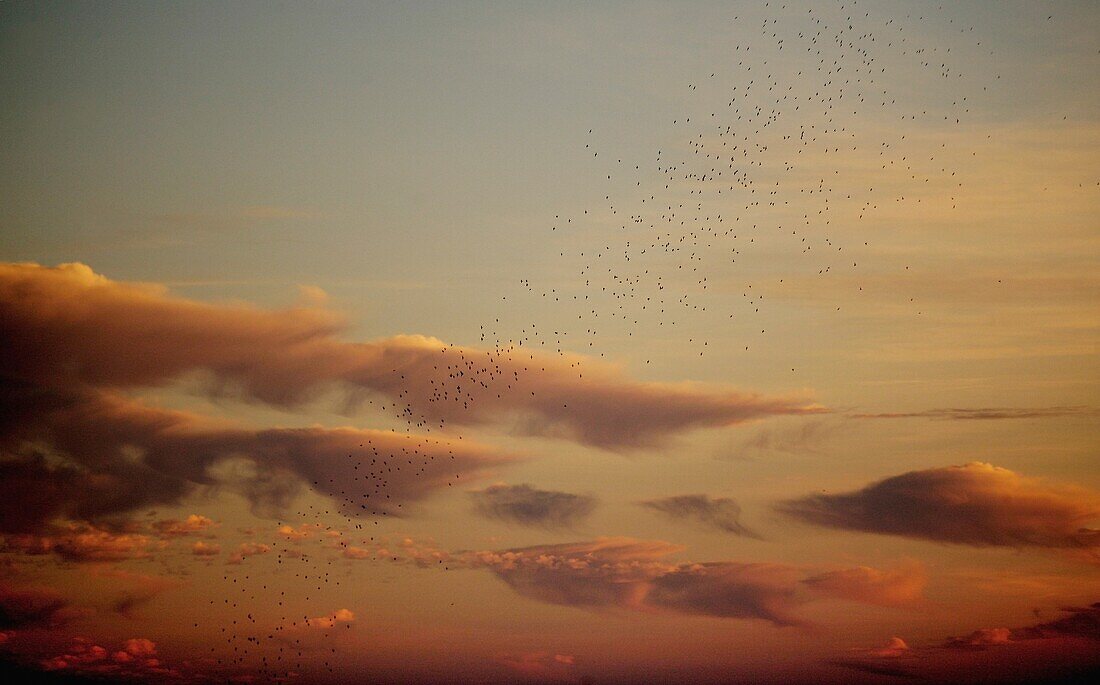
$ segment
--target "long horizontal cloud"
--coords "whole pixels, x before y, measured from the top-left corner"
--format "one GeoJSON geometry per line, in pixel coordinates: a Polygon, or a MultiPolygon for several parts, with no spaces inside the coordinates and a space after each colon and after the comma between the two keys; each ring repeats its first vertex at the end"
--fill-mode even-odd
{"type": "Polygon", "coordinates": [[[814,413],[821,410],[801,397],[766,397],[688,384],[642,383],[624,378],[613,368],[587,358],[554,356],[515,348],[503,352],[453,346],[428,337],[403,336],[360,344],[340,340],[348,325],[333,312],[309,308],[262,310],[240,305],[214,305],[169,296],[162,287],[110,281],[80,263],[48,268],[32,264],[1,264],[0,269],[0,345],[5,351],[5,375],[34,386],[121,389],[161,385],[198,370],[212,375],[211,389],[279,405],[293,405],[335,385],[387,397],[390,410],[421,428],[451,423],[476,424],[517,420],[526,432],[566,437],[608,448],[648,445],[682,430],[730,425],[771,415],[814,413]]]}
{"type": "Polygon", "coordinates": [[[740,506],[731,498],[712,498],[704,494],[683,495],[645,501],[638,503],[643,507],[656,511],[674,520],[687,520],[702,526],[738,535],[755,538],[760,537],[741,524],[739,520],[741,512],[740,506]]]}
{"type": "Polygon", "coordinates": [[[922,418],[945,420],[994,420],[1058,418],[1076,416],[1088,417],[1100,414],[1099,410],[1087,406],[1068,406],[1021,408],[994,407],[976,408],[945,408],[931,409],[914,412],[870,413],[849,414],[851,418],[872,419],[922,418]]]}
{"type": "Polygon", "coordinates": [[[806,571],[784,564],[723,562],[677,564],[664,561],[667,556],[683,548],[666,542],[618,538],[602,538],[592,541],[497,551],[457,553],[450,560],[474,568],[487,568],[519,594],[542,602],[583,608],[652,611],[731,618],[762,619],[779,626],[803,625],[795,609],[815,596],[831,596],[855,601],[878,603],[890,583],[911,584],[903,575],[882,574],[872,583],[857,579],[831,584],[805,579],[806,571]]]}
{"type": "Polygon", "coordinates": [[[577,524],[594,510],[597,501],[592,496],[556,491],[541,490],[527,484],[514,485],[496,484],[482,490],[469,493],[477,512],[482,516],[529,526],[566,527],[577,524]]]}
{"type": "Polygon", "coordinates": [[[0,462],[0,533],[41,533],[56,519],[110,523],[113,519],[150,506],[176,503],[200,486],[229,485],[249,498],[257,514],[275,515],[304,482],[335,501],[349,515],[401,514],[403,503],[416,500],[454,481],[456,476],[471,477],[487,466],[508,460],[506,456],[466,441],[452,441],[382,431],[321,427],[253,429],[213,420],[191,413],[157,408],[105,392],[64,393],[27,388],[20,392],[9,383],[0,402],[10,420],[0,422],[0,451],[10,455],[0,462]],[[27,443],[49,451],[45,454],[29,454],[19,451],[27,443]]]}
{"type": "Polygon", "coordinates": [[[1100,495],[1078,487],[1047,484],[989,464],[976,463],[910,472],[886,479],[849,493],[812,495],[780,504],[780,510],[803,521],[823,526],[978,546],[1038,547],[1072,549],[1093,549],[1100,545],[1100,531],[1084,527],[1100,519],[1100,495]]]}

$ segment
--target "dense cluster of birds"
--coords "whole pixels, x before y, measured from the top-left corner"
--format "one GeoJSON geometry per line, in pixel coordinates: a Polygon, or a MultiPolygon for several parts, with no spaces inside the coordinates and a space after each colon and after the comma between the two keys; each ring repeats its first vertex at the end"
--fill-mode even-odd
{"type": "MultiPolygon", "coordinates": [[[[224,607],[239,616],[220,628],[230,648],[210,650],[222,668],[245,667],[267,681],[289,678],[316,662],[318,643],[335,653],[337,641],[317,642],[299,628],[311,625],[329,636],[350,629],[353,622],[301,614],[301,606],[338,596],[352,569],[338,552],[358,543],[378,552],[379,521],[401,507],[389,499],[391,478],[403,470],[423,474],[427,461],[448,458],[422,435],[447,430],[447,418],[475,409],[478,402],[538,391],[524,383],[524,374],[539,371],[540,353],[564,357],[570,350],[602,357],[601,338],[613,338],[618,348],[633,336],[663,337],[695,355],[749,351],[766,334],[769,297],[787,287],[824,282],[841,274],[858,276],[881,223],[871,221],[888,205],[955,207],[963,183],[958,136],[946,134],[944,126],[964,128],[979,84],[961,70],[958,52],[986,52],[972,27],[959,25],[941,9],[881,18],[852,0],[838,0],[831,6],[762,2],[765,19],[732,19],[727,59],[684,85],[683,112],[667,121],[668,136],[656,143],[649,158],[632,160],[612,150],[595,128],[580,132],[578,142],[599,180],[599,202],[554,216],[546,228],[547,256],[559,261],[572,280],[545,285],[528,276],[500,299],[523,312],[548,312],[553,324],[497,318],[480,328],[481,351],[441,344],[429,371],[407,379],[400,365],[392,369],[394,393],[370,400],[371,407],[412,440],[398,452],[365,442],[360,453],[347,455],[355,475],[344,483],[324,482],[335,506],[297,511],[302,520],[332,522],[308,531],[281,525],[267,542],[272,565],[256,571],[247,563],[226,567],[224,607]],[[923,44],[923,22],[951,24],[961,38],[957,46],[923,44]],[[736,351],[709,338],[720,322],[738,343],[736,351]],[[273,607],[280,623],[273,628],[265,621],[273,607]]],[[[571,357],[570,367],[583,379],[582,363],[571,357]]],[[[915,316],[920,304],[907,297],[915,316]]],[[[909,266],[890,264],[904,274],[909,266]]]]}

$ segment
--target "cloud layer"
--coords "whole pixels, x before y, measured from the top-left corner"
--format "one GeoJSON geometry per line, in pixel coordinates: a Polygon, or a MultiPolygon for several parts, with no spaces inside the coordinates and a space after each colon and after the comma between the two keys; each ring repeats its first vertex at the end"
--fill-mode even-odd
{"type": "Polygon", "coordinates": [[[496,484],[482,490],[469,493],[477,513],[487,518],[497,519],[528,526],[569,527],[577,524],[590,515],[596,505],[596,499],[590,496],[556,491],[540,490],[528,484],[512,485],[496,484]]]}
{"type": "Polygon", "coordinates": [[[910,472],[886,479],[849,493],[812,495],[780,504],[780,510],[803,521],[824,526],[977,546],[1041,547],[1071,549],[1094,548],[1100,545],[1100,531],[1085,527],[1100,519],[1100,495],[1081,488],[1048,484],[987,463],[976,463],[910,472]]]}
{"type": "Polygon", "coordinates": [[[209,375],[209,390],[285,406],[298,404],[335,385],[349,389],[353,400],[365,393],[388,398],[390,410],[419,427],[515,421],[529,433],[567,437],[609,449],[647,445],[680,431],[729,425],[771,415],[814,413],[820,409],[803,398],[774,398],[685,384],[642,383],[626,379],[612,367],[581,357],[554,356],[518,348],[503,351],[456,347],[431,338],[403,336],[365,343],[348,343],[338,337],[348,330],[343,319],[330,311],[303,307],[278,311],[235,305],[214,305],[169,296],[162,287],[111,281],[79,263],[47,268],[31,264],[1,264],[0,269],[0,344],[6,351],[5,373],[12,379],[40,387],[123,389],[162,385],[198,371],[209,375]]]}
{"type": "Polygon", "coordinates": [[[882,605],[884,598],[915,599],[924,583],[906,572],[882,572],[867,568],[836,572],[837,580],[823,583],[820,575],[806,577],[806,572],[798,567],[768,563],[742,563],[730,561],[699,563],[670,563],[664,558],[684,548],[666,542],[618,538],[601,538],[591,541],[505,550],[456,554],[454,558],[469,567],[489,569],[522,596],[548,603],[599,610],[653,611],[727,618],[761,619],[779,626],[804,625],[796,610],[799,605],[816,597],[826,596],[882,605]]]}
{"type": "Polygon", "coordinates": [[[640,502],[641,506],[661,513],[674,520],[687,520],[704,527],[738,535],[755,538],[760,537],[741,524],[739,520],[741,512],[740,506],[731,498],[712,498],[704,494],[674,496],[640,502]]]}
{"type": "Polygon", "coordinates": [[[402,504],[416,500],[462,476],[472,477],[487,466],[505,461],[508,457],[467,441],[454,441],[363,429],[322,427],[251,429],[190,413],[153,407],[117,395],[100,392],[64,393],[27,388],[20,392],[8,384],[1,404],[15,409],[0,425],[0,450],[9,455],[0,462],[0,533],[39,533],[54,519],[109,523],[145,507],[176,503],[199,487],[230,486],[248,497],[258,515],[273,515],[285,507],[304,482],[334,498],[344,512],[352,515],[401,514],[402,504]],[[25,445],[34,444],[38,449],[29,452],[25,445]]]}

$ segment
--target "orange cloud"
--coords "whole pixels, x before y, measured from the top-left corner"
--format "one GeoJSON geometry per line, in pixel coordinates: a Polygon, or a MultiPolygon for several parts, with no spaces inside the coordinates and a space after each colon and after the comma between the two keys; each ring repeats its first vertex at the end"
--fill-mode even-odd
{"type": "Polygon", "coordinates": [[[229,564],[239,564],[249,557],[261,555],[269,553],[271,549],[268,545],[257,543],[246,542],[240,544],[238,548],[229,558],[226,563],[229,564]]]}
{"type": "MultiPolygon", "coordinates": [[[[65,522],[51,527],[46,535],[28,534],[4,535],[4,550],[33,554],[54,553],[67,561],[86,562],[120,561],[148,556],[149,538],[143,535],[106,530],[81,522],[65,522]]],[[[33,497],[35,492],[23,493],[23,497],[33,497]]]]}
{"type": "Polygon", "coordinates": [[[341,624],[349,625],[355,622],[356,618],[355,614],[350,610],[345,608],[341,608],[328,615],[319,617],[303,619],[303,621],[290,625],[291,628],[299,627],[318,628],[331,628],[341,624]]]}
{"type": "Polygon", "coordinates": [[[162,520],[155,522],[152,526],[155,532],[161,537],[168,538],[187,536],[205,532],[217,526],[216,522],[202,515],[192,514],[182,521],[174,520],[162,520]]]}
{"type": "Polygon", "coordinates": [[[79,263],[47,268],[32,264],[0,264],[0,343],[6,351],[6,373],[19,382],[50,388],[90,387],[116,389],[162,385],[193,371],[206,371],[216,379],[210,391],[233,392],[271,404],[290,405],[306,400],[327,387],[338,385],[391,398],[391,409],[417,427],[516,421],[529,433],[566,437],[612,449],[652,444],[672,434],[690,429],[725,426],[772,415],[813,413],[821,410],[803,398],[771,398],[690,384],[641,383],[624,378],[616,369],[587,358],[555,356],[514,348],[494,351],[451,346],[432,338],[405,336],[365,343],[347,343],[337,337],[348,329],[342,318],[328,311],[301,307],[279,311],[203,303],[169,296],[161,286],[113,282],[79,263]]]}
{"type": "Polygon", "coordinates": [[[814,495],[782,503],[779,510],[804,521],[825,526],[978,546],[1040,547],[1070,549],[1089,549],[1100,545],[1100,531],[1084,527],[1100,518],[1100,495],[1078,487],[1047,484],[989,464],[975,462],[970,464],[910,472],[880,481],[850,493],[814,495]]]}
{"type": "Polygon", "coordinates": [[[192,545],[191,550],[193,555],[201,557],[210,557],[219,555],[221,552],[221,547],[217,544],[212,544],[201,541],[197,541],[192,545]]]}
{"type": "Polygon", "coordinates": [[[598,610],[617,609],[666,612],[720,617],[765,619],[778,626],[803,625],[794,610],[808,599],[800,590],[808,585],[814,592],[854,601],[878,604],[917,597],[924,581],[914,581],[912,572],[884,572],[866,568],[837,571],[804,578],[804,570],[784,564],[720,562],[670,564],[664,558],[684,548],[669,543],[622,538],[601,538],[593,541],[495,551],[456,553],[456,561],[470,568],[487,568],[519,594],[543,602],[598,610]]]}
{"type": "Polygon", "coordinates": [[[888,570],[880,570],[864,566],[825,572],[801,581],[813,590],[823,595],[860,602],[890,606],[898,606],[909,605],[920,599],[927,581],[927,576],[922,565],[914,563],[888,570]]]}

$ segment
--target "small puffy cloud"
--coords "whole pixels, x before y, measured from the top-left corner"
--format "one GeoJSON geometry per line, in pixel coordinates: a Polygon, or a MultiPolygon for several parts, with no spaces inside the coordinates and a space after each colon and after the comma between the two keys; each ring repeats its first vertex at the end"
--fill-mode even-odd
{"type": "Polygon", "coordinates": [[[286,525],[279,526],[278,533],[289,541],[301,541],[309,538],[318,532],[321,526],[317,524],[313,524],[303,523],[297,527],[286,525]]]}
{"type": "Polygon", "coordinates": [[[356,619],[355,613],[350,610],[342,607],[331,614],[324,616],[306,619],[298,625],[313,628],[331,628],[343,624],[351,625],[356,619]]]}
{"type": "Polygon", "coordinates": [[[202,541],[197,541],[191,546],[191,551],[194,556],[205,557],[210,557],[219,555],[221,552],[221,546],[215,543],[209,543],[202,541]]]}
{"type": "Polygon", "coordinates": [[[235,552],[231,554],[226,563],[229,564],[240,564],[249,557],[263,555],[268,553],[272,550],[268,545],[259,543],[247,542],[240,544],[235,552]]]}
{"type": "Polygon", "coordinates": [[[712,498],[704,494],[694,494],[668,497],[640,502],[641,506],[660,513],[674,520],[685,520],[707,528],[742,536],[755,538],[759,537],[740,523],[741,507],[731,498],[712,498]]]}
{"type": "Polygon", "coordinates": [[[902,606],[912,604],[920,598],[927,581],[927,576],[922,565],[912,562],[894,569],[881,570],[865,566],[829,571],[806,578],[802,582],[819,594],[854,601],[887,606],[902,606]]]}
{"type": "Polygon", "coordinates": [[[873,656],[881,658],[895,658],[907,655],[911,651],[908,644],[900,637],[894,636],[883,645],[872,649],[868,652],[873,656]]]}
{"type": "Polygon", "coordinates": [[[574,526],[592,513],[596,505],[595,497],[556,491],[541,490],[527,484],[514,485],[496,484],[482,490],[469,493],[474,503],[475,511],[482,516],[528,526],[541,526],[553,528],[574,526]]]}
{"type": "Polygon", "coordinates": [[[149,657],[155,655],[157,652],[156,644],[151,640],[144,638],[135,638],[127,640],[124,644],[124,651],[132,656],[139,657],[149,657]]]}
{"type": "Polygon", "coordinates": [[[358,560],[372,558],[374,554],[371,550],[360,547],[351,545],[344,547],[341,553],[344,558],[358,560]]]}
{"type": "Polygon", "coordinates": [[[1100,519],[1100,495],[1078,487],[1048,484],[986,463],[976,463],[910,472],[886,479],[849,493],[812,495],[782,503],[779,508],[784,513],[810,523],[831,527],[977,546],[1041,547],[1077,550],[1100,546],[1100,531],[1085,527],[1100,519]]]}
{"type": "Polygon", "coordinates": [[[168,519],[157,521],[152,524],[153,531],[159,536],[166,538],[180,537],[204,533],[216,527],[218,524],[210,518],[200,515],[192,514],[183,520],[168,519]]]}

